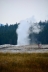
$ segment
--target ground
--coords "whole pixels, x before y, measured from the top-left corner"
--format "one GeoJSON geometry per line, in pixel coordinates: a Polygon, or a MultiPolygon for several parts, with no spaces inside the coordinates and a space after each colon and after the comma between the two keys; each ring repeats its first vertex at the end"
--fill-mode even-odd
{"type": "Polygon", "coordinates": [[[7,53],[5,52],[14,53],[48,53],[48,45],[41,45],[40,49],[38,46],[39,45],[27,45],[23,46],[11,45],[0,45],[0,52],[7,53]]]}
{"type": "Polygon", "coordinates": [[[9,45],[1,45],[0,48],[0,72],[48,72],[48,45],[42,45],[40,49],[38,46],[39,45],[29,45],[23,46],[9,45]]]}

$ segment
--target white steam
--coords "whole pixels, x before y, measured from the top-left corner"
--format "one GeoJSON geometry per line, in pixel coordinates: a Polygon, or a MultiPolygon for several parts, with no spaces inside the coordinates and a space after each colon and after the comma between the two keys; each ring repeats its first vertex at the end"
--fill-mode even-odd
{"type": "Polygon", "coordinates": [[[21,21],[18,27],[17,32],[18,36],[17,45],[29,45],[28,34],[29,36],[29,29],[31,25],[33,25],[31,26],[35,29],[33,31],[38,33],[39,31],[39,27],[37,23],[36,22],[35,18],[33,17],[31,18],[29,18],[25,20],[21,21]]]}

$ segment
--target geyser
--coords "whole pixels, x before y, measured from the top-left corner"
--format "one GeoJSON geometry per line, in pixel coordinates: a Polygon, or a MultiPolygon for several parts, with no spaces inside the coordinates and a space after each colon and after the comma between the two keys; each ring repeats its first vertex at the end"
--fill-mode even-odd
{"type": "Polygon", "coordinates": [[[35,24],[36,21],[34,17],[31,18],[29,18],[25,20],[22,20],[19,25],[17,31],[18,36],[17,45],[29,45],[29,39],[28,38],[30,25],[31,27],[31,24],[34,29],[33,31],[36,32],[40,31],[38,29],[38,24],[35,24]],[[30,24],[30,22],[31,22],[31,23],[30,24]]]}

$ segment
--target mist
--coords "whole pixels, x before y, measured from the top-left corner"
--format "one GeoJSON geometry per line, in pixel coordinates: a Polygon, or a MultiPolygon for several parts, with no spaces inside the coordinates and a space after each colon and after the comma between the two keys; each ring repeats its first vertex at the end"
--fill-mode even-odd
{"type": "MultiPolygon", "coordinates": [[[[20,21],[20,23],[18,27],[17,32],[18,36],[17,45],[29,45],[30,43],[29,42],[29,38],[28,37],[30,33],[29,27],[30,29],[31,25],[33,27],[33,31],[31,32],[35,33],[39,33],[40,29],[40,25],[39,27],[38,23],[36,23],[36,19],[33,17],[35,16],[32,17],[25,20],[20,21]]],[[[34,41],[32,42],[35,42],[35,39],[33,39],[34,41]]],[[[31,35],[33,36],[35,35],[31,35]]],[[[35,37],[33,37],[33,38],[34,38],[35,37]]]]}

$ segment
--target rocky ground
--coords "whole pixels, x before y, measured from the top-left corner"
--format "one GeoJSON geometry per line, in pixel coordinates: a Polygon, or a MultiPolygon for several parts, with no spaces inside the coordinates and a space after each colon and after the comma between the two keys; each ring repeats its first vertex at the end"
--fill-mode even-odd
{"type": "Polygon", "coordinates": [[[3,45],[0,45],[0,52],[7,53],[5,52],[14,53],[48,53],[48,45],[41,45],[40,47],[37,45],[32,45],[20,46],[14,45],[7,44],[3,45]]]}

